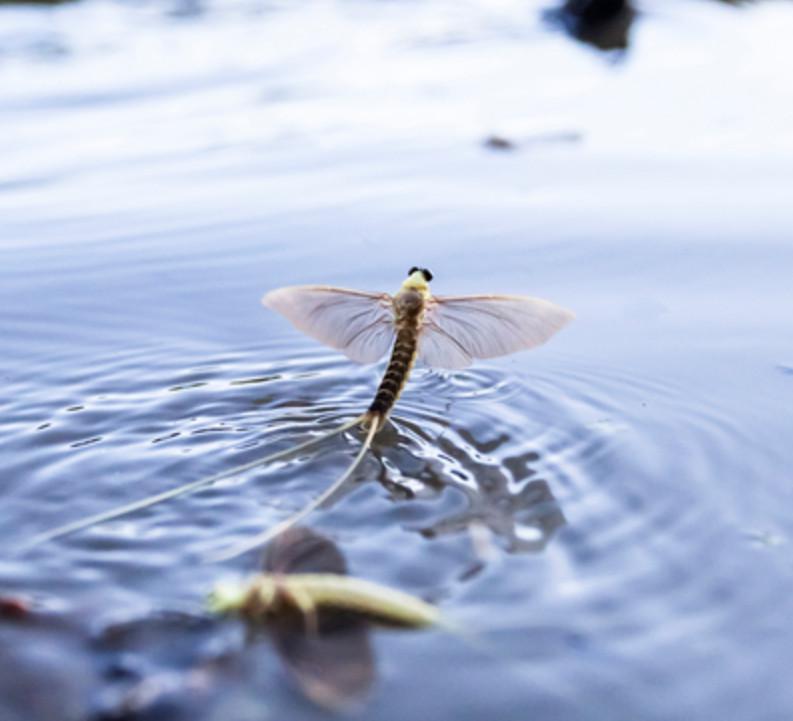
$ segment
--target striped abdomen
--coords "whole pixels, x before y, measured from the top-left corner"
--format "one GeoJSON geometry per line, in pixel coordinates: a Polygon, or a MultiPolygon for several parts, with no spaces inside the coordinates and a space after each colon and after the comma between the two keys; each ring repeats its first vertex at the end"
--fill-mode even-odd
{"type": "Polygon", "coordinates": [[[368,410],[370,414],[380,416],[382,422],[388,415],[400,394],[406,382],[415,360],[417,353],[418,329],[413,325],[406,324],[398,332],[389,363],[384,376],[379,386],[375,397],[368,410]]]}

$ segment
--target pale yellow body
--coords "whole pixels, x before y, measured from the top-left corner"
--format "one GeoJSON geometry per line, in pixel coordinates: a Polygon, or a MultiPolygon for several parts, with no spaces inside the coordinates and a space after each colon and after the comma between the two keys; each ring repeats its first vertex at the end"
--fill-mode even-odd
{"type": "Polygon", "coordinates": [[[237,612],[254,620],[259,616],[277,612],[283,605],[291,606],[308,616],[323,608],[352,611],[396,625],[412,627],[424,627],[441,623],[441,613],[436,607],[412,595],[369,581],[336,574],[307,573],[286,575],[270,574],[258,575],[247,584],[217,587],[212,596],[211,603],[213,610],[224,613],[237,612]]]}

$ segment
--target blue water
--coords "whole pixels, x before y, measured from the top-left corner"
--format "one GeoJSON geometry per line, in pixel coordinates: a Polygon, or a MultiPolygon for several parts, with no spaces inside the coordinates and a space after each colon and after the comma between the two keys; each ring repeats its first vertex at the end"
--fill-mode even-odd
{"type": "Polygon", "coordinates": [[[714,2],[646,0],[632,27],[627,51],[603,54],[543,21],[542,3],[229,2],[201,6],[87,1],[50,7],[0,7],[0,198],[1,458],[0,595],[26,598],[34,609],[27,620],[0,618],[0,717],[2,721],[115,717],[218,719],[322,718],[290,685],[267,643],[246,645],[241,627],[203,617],[203,598],[217,579],[255,571],[255,554],[213,566],[204,555],[270,527],[312,498],[351,461],[361,437],[350,433],[311,453],[13,557],[12,549],[43,530],[235,465],[324,429],[366,409],[383,367],[360,367],[309,340],[258,303],[266,289],[310,282],[393,292],[413,264],[433,269],[435,293],[506,292],[541,296],[577,311],[577,321],[542,348],[448,374],[419,369],[348,492],[310,523],[340,544],[352,572],[430,598],[483,639],[487,652],[445,632],[374,633],[378,682],[353,716],[383,719],[789,719],[792,712],[793,468],[793,284],[793,104],[788,93],[793,6],[777,1],[736,8],[714,2]],[[513,151],[489,150],[482,142],[493,133],[513,141],[513,151]]]}

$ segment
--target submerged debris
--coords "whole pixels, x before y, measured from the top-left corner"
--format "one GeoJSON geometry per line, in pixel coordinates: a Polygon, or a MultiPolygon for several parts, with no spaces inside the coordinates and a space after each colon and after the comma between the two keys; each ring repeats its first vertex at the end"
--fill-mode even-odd
{"type": "Polygon", "coordinates": [[[26,600],[20,597],[0,596],[0,618],[7,618],[18,619],[27,617],[31,610],[30,603],[26,600]]]}
{"type": "Polygon", "coordinates": [[[487,149],[502,152],[512,152],[531,145],[562,143],[576,143],[582,140],[582,133],[575,131],[553,131],[551,132],[542,132],[518,138],[511,138],[498,134],[491,134],[482,141],[482,146],[487,149]]]}
{"type": "Polygon", "coordinates": [[[506,151],[516,150],[517,144],[511,140],[501,135],[489,135],[482,143],[485,148],[493,150],[506,151]]]}
{"type": "Polygon", "coordinates": [[[566,0],[561,6],[548,10],[543,14],[549,23],[562,27],[571,37],[605,51],[624,51],[628,48],[630,30],[636,14],[629,0],[566,0]]]}

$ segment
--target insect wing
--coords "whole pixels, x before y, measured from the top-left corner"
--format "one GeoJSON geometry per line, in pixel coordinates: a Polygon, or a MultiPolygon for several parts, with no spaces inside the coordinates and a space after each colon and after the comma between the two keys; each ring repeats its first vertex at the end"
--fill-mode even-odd
{"type": "Polygon", "coordinates": [[[294,527],[280,534],[268,545],[264,561],[264,572],[280,574],[305,573],[325,573],[343,575],[347,573],[346,561],[337,546],[330,540],[304,527],[294,527]]]}
{"type": "Polygon", "coordinates": [[[450,333],[446,331],[435,322],[425,321],[419,340],[418,359],[430,367],[456,370],[468,367],[473,361],[473,357],[459,341],[450,333]]]}
{"type": "Polygon", "coordinates": [[[351,615],[321,612],[318,633],[308,631],[302,618],[292,619],[291,623],[283,619],[273,625],[270,630],[270,636],[281,660],[305,695],[315,703],[330,710],[342,710],[358,701],[370,689],[375,677],[375,661],[368,633],[368,623],[351,615]]]}
{"type": "MultiPolygon", "coordinates": [[[[317,628],[312,631],[301,613],[283,614],[272,620],[269,626],[269,633],[280,658],[303,693],[316,704],[332,710],[342,710],[360,699],[372,685],[375,674],[375,661],[368,634],[369,624],[360,614],[317,608],[315,621],[317,628]]],[[[265,571],[272,573],[325,573],[346,575],[346,562],[340,550],[332,541],[304,527],[294,527],[280,534],[268,545],[264,565],[265,571]]]]}
{"type": "Polygon", "coordinates": [[[574,318],[573,313],[548,301],[524,296],[480,295],[476,296],[440,297],[429,299],[419,342],[419,358],[430,367],[457,369],[468,367],[475,358],[483,359],[496,357],[539,346],[574,318]]]}
{"type": "Polygon", "coordinates": [[[294,286],[272,290],[263,297],[262,302],[265,306],[282,314],[300,330],[326,345],[339,350],[352,360],[361,363],[374,363],[389,351],[395,336],[393,307],[391,297],[384,293],[374,293],[323,286],[294,286]]]}

